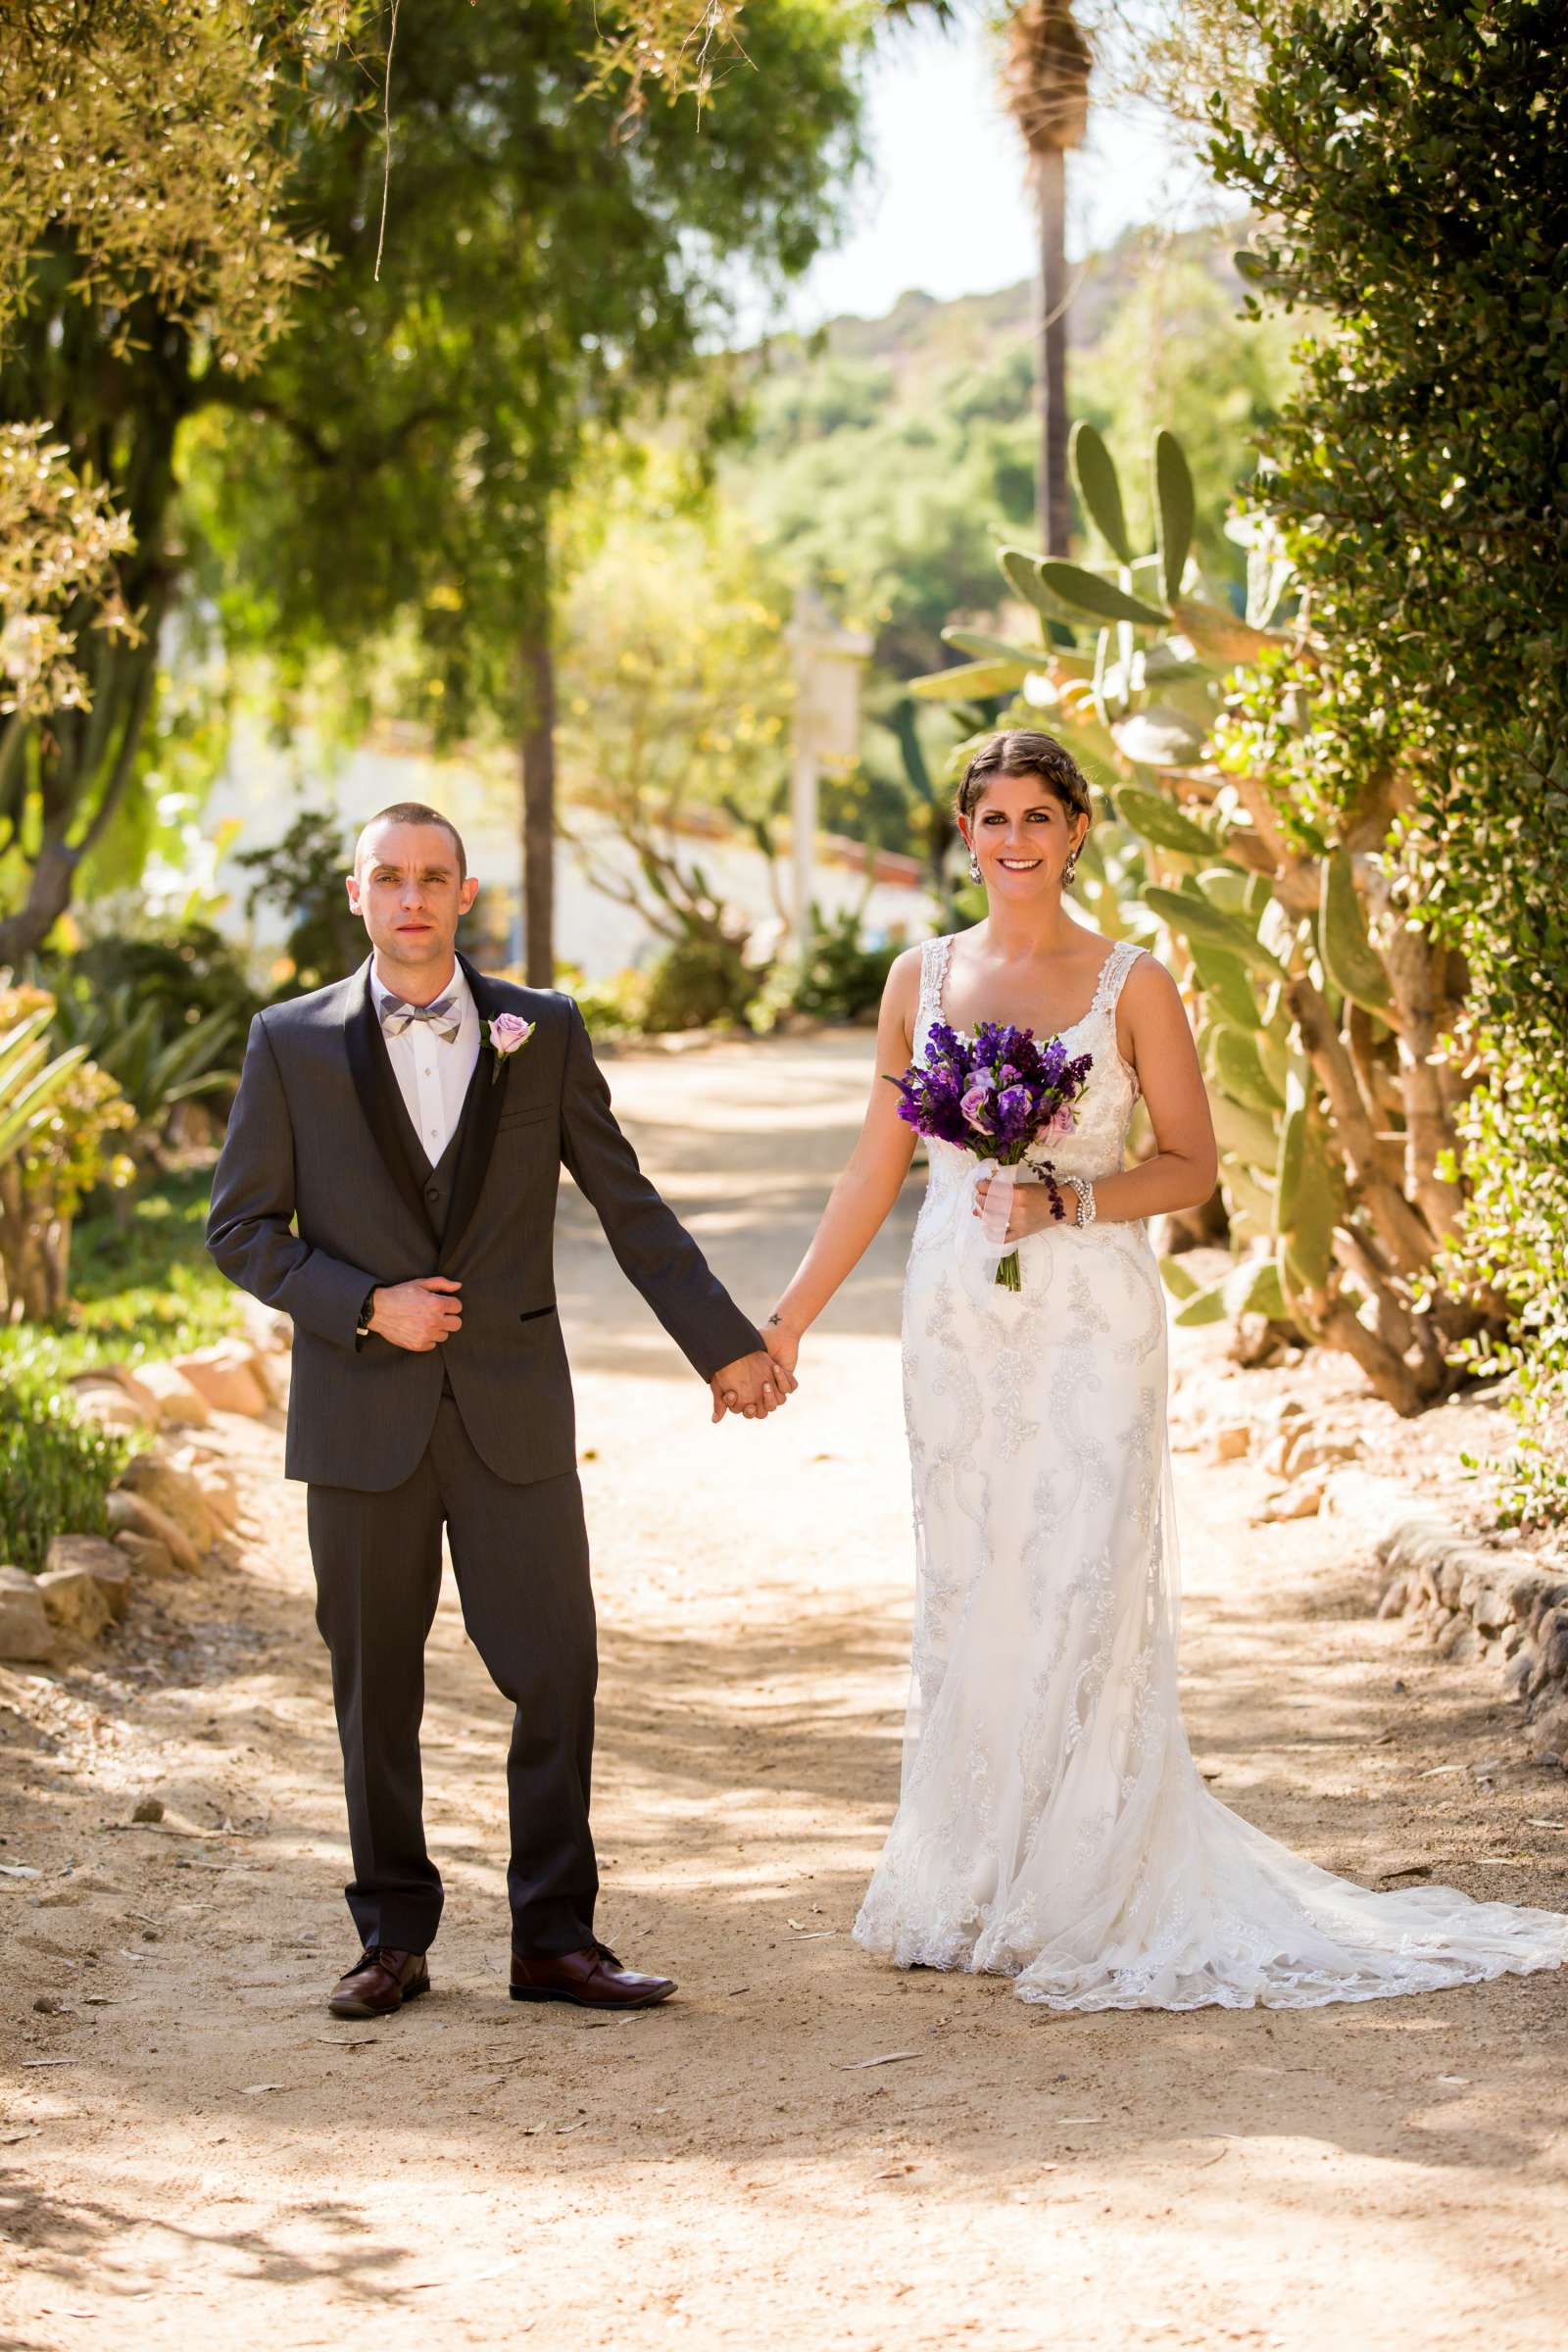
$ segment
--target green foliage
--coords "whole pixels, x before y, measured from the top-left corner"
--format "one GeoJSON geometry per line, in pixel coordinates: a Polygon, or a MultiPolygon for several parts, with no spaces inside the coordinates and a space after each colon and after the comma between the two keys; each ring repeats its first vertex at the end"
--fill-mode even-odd
{"type": "MultiPolygon", "coordinates": [[[[900,679],[936,667],[948,620],[995,606],[994,548],[1033,529],[1038,416],[1032,353],[1034,287],[943,305],[907,295],[884,320],[837,320],[818,347],[778,343],[753,397],[754,436],[720,464],[720,487],[757,526],[768,557],[829,584],[839,604],[877,630],[877,668],[900,679]]],[[[1219,240],[1208,230],[1171,239],[1133,233],[1086,265],[1074,298],[1073,407],[1107,441],[1145,445],[1158,423],[1175,426],[1196,477],[1196,540],[1211,573],[1222,574],[1237,561],[1217,522],[1234,483],[1238,451],[1272,413],[1289,380],[1288,336],[1274,327],[1238,324],[1235,282],[1219,240]]],[[[1140,482],[1119,486],[1130,540],[1153,528],[1151,502],[1140,482]]]]}
{"type": "Polygon", "coordinates": [[[45,1566],[49,1542],[56,1533],[106,1534],[106,1495],[124,1463],[128,1450],[122,1438],[80,1421],[61,1396],[40,1392],[34,1384],[15,1381],[0,1358],[0,1560],[36,1574],[45,1566]]]}
{"type": "Polygon", "coordinates": [[[1527,1430],[1512,1503],[1518,1511],[1568,1505],[1568,609],[1561,590],[1568,564],[1568,306],[1563,302],[1561,222],[1568,203],[1568,51],[1552,0],[1374,0],[1353,11],[1245,5],[1259,64],[1243,122],[1218,109],[1212,157],[1222,180],[1256,200],[1269,222],[1251,270],[1261,301],[1316,312],[1323,321],[1303,344],[1300,383],[1272,435],[1267,500],[1312,600],[1318,655],[1260,680],[1239,715],[1233,755],[1276,763],[1299,828],[1321,832],[1372,798],[1392,804],[1410,917],[1464,956],[1472,989],[1464,1049],[1487,1073],[1461,1118],[1469,1205],[1450,1270],[1461,1289],[1487,1281],[1513,1310],[1514,1341],[1504,1348],[1478,1335],[1476,1367],[1518,1372],[1527,1430]],[[1310,696],[1311,731],[1292,724],[1301,697],[1310,696]]]}
{"type": "Polygon", "coordinates": [[[70,956],[40,962],[41,983],[56,989],[65,974],[99,995],[128,987],[139,1004],[156,1003],[163,1026],[223,1013],[242,1034],[262,1001],[252,985],[240,951],[209,922],[196,918],[137,923],[130,908],[118,905],[94,912],[95,921],[109,920],[113,927],[88,931],[70,956]]]}
{"type": "Polygon", "coordinates": [[[9,1159],[22,1150],[35,1121],[85,1055],[81,1049],[52,1054],[49,1035],[56,1010],[52,1001],[29,1001],[8,991],[0,1001],[6,1008],[0,1014],[0,1162],[9,1159]]]}
{"type": "MultiPolygon", "coordinates": [[[[382,179],[381,124],[362,107],[361,63],[346,50],[327,77],[331,134],[301,140],[294,193],[335,259],[330,273],[296,305],[297,329],[191,450],[190,493],[213,549],[212,588],[229,643],[260,646],[284,689],[345,655],[370,700],[389,645],[398,649],[403,710],[449,740],[522,724],[529,692],[518,662],[518,632],[541,628],[573,549],[560,537],[563,502],[580,478],[613,468],[622,434],[695,370],[703,345],[721,342],[743,271],[789,279],[808,266],[826,234],[857,158],[858,66],[869,24],[852,0],[784,0],[746,19],[747,71],[732,74],[697,124],[687,107],[650,105],[628,137],[620,91],[607,87],[584,11],[551,0],[547,6],[403,9],[398,31],[395,155],[385,267],[366,229],[367,193],[382,179]]],[[[720,437],[734,417],[721,370],[687,411],[697,440],[720,437]]]]}
{"type": "Polygon", "coordinates": [[[875,1017],[891,965],[907,942],[902,938],[871,942],[866,938],[860,909],[850,906],[828,917],[814,902],[811,908],[809,941],[805,956],[786,956],[775,962],[748,1015],[752,1027],[765,1034],[788,1012],[825,1021],[860,1022],[875,1017]]]}
{"type": "Polygon", "coordinates": [[[285,995],[303,994],[342,975],[362,961],[367,947],[363,928],[348,903],[344,879],[352,863],[353,847],[337,818],[328,811],[301,808],[276,843],[235,854],[234,862],[255,876],[246,894],[246,912],[253,917],[260,907],[285,912],[290,920],[283,953],[290,968],[278,993],[285,995]]]}
{"type": "Polygon", "coordinates": [[[154,995],[142,998],[129,980],[104,995],[93,990],[83,978],[60,983],[56,993],[55,1032],[106,1072],[133,1107],[145,1148],[154,1148],[171,1111],[184,1100],[232,1088],[237,1082],[241,1037],[236,1017],[230,1011],[172,1013],[167,1000],[154,995]]]}
{"type": "MultiPolygon", "coordinates": [[[[44,1090],[35,1078],[11,1106],[12,1146],[0,1162],[0,1319],[59,1317],[66,1309],[72,1227],[84,1197],[102,1180],[123,1185],[133,1171],[118,1141],[133,1127],[135,1114],[110,1076],[72,1049],[44,1090]]],[[[57,1007],[47,991],[22,986],[0,988],[0,1038],[24,1034],[28,1055],[37,1052],[37,1024],[54,1022],[57,1007]]]]}
{"type": "Polygon", "coordinates": [[[744,1020],[761,983],[761,972],[747,962],[738,944],[718,936],[694,934],[673,942],[649,968],[643,1026],[652,1034],[737,1025],[744,1020]]]}
{"type": "Polygon", "coordinates": [[[558,984],[567,988],[575,999],[591,1037],[597,1042],[617,1042],[647,1034],[648,974],[630,967],[607,979],[591,982],[570,970],[558,975],[558,984]]]}

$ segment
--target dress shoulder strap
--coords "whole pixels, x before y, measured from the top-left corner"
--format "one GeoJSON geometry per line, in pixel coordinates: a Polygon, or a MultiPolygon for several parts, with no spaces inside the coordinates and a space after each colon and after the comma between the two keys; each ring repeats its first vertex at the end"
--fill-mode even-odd
{"type": "Polygon", "coordinates": [[[917,1021],[929,1024],[942,1016],[942,993],[946,975],[951,940],[947,935],[928,939],[922,945],[917,1021]]]}
{"type": "Polygon", "coordinates": [[[1115,943],[1101,969],[1091,1009],[1095,1012],[1113,1013],[1126,979],[1136,962],[1145,955],[1146,951],[1132,942],[1120,941],[1115,943]]]}

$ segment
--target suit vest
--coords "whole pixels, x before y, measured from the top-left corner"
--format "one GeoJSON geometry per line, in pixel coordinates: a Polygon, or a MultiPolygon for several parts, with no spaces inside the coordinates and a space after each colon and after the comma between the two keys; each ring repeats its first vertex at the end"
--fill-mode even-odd
{"type": "MultiPolygon", "coordinates": [[[[471,1115],[476,1086],[484,1067],[483,1054],[479,1054],[456,1123],[441,1156],[431,1164],[410,1117],[388,1054],[385,1060],[385,1074],[394,1098],[394,1113],[399,1139],[413,1177],[418,1187],[435,1242],[439,1245],[444,1238],[450,1212],[455,1177],[466,1126],[471,1115]]],[[[453,1395],[443,1348],[437,1350],[443,1357],[443,1396],[453,1395]]]]}

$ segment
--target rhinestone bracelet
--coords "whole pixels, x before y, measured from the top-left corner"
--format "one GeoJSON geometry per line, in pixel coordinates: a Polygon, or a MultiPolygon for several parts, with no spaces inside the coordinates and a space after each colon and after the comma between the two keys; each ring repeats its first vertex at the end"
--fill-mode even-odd
{"type": "Polygon", "coordinates": [[[1078,1204],[1075,1223],[1080,1230],[1085,1229],[1096,1220],[1097,1210],[1092,1184],[1088,1179],[1078,1176],[1069,1176],[1066,1181],[1076,1196],[1078,1204]]]}

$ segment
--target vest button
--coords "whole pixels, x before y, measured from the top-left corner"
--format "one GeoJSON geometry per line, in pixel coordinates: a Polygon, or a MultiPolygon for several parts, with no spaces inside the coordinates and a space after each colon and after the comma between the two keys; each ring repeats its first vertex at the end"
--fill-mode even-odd
{"type": "Polygon", "coordinates": [[[440,1196],[439,1186],[431,1185],[426,1188],[426,1199],[432,1202],[438,1201],[440,1196]]]}

